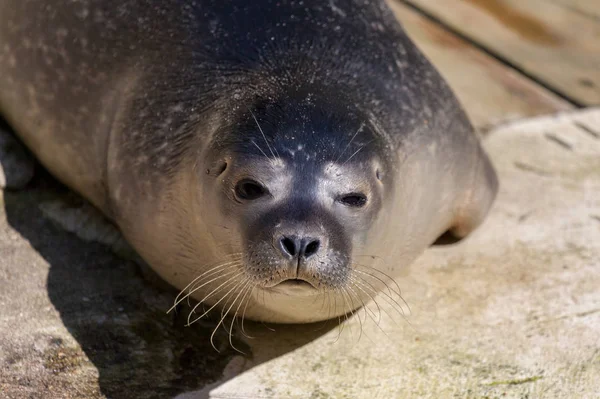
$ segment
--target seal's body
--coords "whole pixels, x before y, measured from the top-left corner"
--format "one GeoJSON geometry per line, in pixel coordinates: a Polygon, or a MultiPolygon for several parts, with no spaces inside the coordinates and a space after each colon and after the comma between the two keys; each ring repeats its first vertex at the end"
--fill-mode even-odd
{"type": "Polygon", "coordinates": [[[492,203],[497,187],[496,176],[456,99],[436,71],[410,41],[383,1],[341,0],[190,1],[94,0],[38,2],[31,0],[1,0],[0,5],[0,111],[28,147],[55,176],[87,198],[119,227],[136,250],[165,280],[203,302],[229,313],[273,322],[309,322],[338,316],[371,299],[384,285],[383,275],[395,275],[447,230],[462,238],[480,224],[492,203]]]}

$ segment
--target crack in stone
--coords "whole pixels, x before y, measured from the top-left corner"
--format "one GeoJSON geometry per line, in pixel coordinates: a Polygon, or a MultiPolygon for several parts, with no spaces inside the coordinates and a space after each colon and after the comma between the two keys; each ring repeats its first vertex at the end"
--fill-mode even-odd
{"type": "Polygon", "coordinates": [[[547,139],[553,142],[570,151],[573,151],[573,146],[562,139],[550,133],[546,133],[545,136],[547,139]]]}
{"type": "Polygon", "coordinates": [[[518,161],[516,161],[515,163],[514,161],[514,166],[518,169],[535,174],[540,176],[544,176],[548,177],[553,175],[551,173],[544,171],[535,167],[518,161]]]}
{"type": "Polygon", "coordinates": [[[588,126],[580,122],[576,121],[575,120],[574,125],[577,127],[594,138],[596,139],[600,139],[600,132],[598,132],[594,130],[588,126]]]}

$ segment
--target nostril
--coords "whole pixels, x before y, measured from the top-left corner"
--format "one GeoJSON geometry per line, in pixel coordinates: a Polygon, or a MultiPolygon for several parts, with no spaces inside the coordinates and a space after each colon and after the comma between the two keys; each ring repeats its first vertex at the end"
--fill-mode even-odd
{"type": "Polygon", "coordinates": [[[283,237],[280,241],[282,250],[287,254],[291,256],[296,256],[298,251],[297,250],[296,244],[294,240],[288,237],[283,237]]]}
{"type": "Polygon", "coordinates": [[[280,248],[284,255],[294,258],[299,257],[308,258],[315,254],[319,251],[321,243],[319,239],[308,238],[302,239],[295,236],[284,236],[280,238],[279,243],[280,248]]]}
{"type": "Polygon", "coordinates": [[[311,240],[306,246],[304,252],[304,256],[307,258],[315,254],[319,249],[320,245],[320,241],[318,240],[311,240]]]}

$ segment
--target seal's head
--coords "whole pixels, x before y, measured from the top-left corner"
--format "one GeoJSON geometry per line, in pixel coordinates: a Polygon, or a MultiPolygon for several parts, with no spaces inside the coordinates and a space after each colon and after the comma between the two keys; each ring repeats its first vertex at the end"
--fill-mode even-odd
{"type": "MultiPolygon", "coordinates": [[[[386,160],[384,139],[361,117],[349,109],[337,110],[321,105],[308,94],[303,100],[266,101],[250,108],[240,107],[235,117],[216,133],[208,151],[203,176],[202,203],[212,210],[202,218],[211,226],[222,226],[214,230],[215,238],[226,253],[240,253],[241,260],[236,264],[241,278],[260,291],[298,301],[302,296],[314,302],[316,296],[343,291],[352,278],[355,250],[367,239],[371,226],[381,214],[386,187],[384,180],[386,160]]],[[[311,321],[335,316],[324,309],[322,313],[302,316],[288,311],[289,319],[311,321]]],[[[270,306],[277,308],[277,301],[269,300],[270,306]]]]}

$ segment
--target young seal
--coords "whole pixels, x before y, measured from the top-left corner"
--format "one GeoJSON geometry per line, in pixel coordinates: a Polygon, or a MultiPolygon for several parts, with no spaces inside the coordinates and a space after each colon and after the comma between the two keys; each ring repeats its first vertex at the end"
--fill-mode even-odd
{"type": "Polygon", "coordinates": [[[441,77],[409,39],[383,1],[343,0],[186,1],[98,0],[65,1],[3,0],[0,4],[0,112],[39,160],[59,179],[88,199],[116,224],[136,250],[160,276],[186,294],[221,312],[271,322],[312,322],[342,315],[371,300],[388,283],[383,276],[396,275],[446,230],[461,238],[481,224],[498,190],[496,176],[459,104],[441,77]]]}

